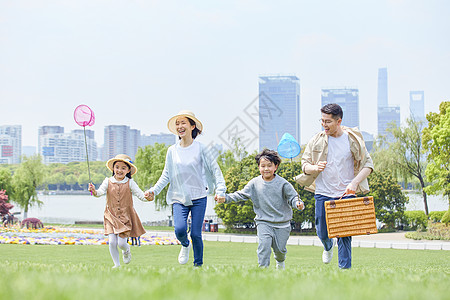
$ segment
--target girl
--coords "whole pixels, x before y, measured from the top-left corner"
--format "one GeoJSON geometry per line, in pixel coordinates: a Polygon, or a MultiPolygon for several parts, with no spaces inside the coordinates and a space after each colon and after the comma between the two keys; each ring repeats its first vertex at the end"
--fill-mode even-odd
{"type": "Polygon", "coordinates": [[[203,253],[202,228],[206,207],[208,191],[212,193],[215,189],[220,196],[224,196],[226,189],[222,173],[216,161],[209,153],[204,145],[194,140],[203,131],[203,125],[191,111],[182,111],[168,121],[168,129],[179,137],[179,142],[169,147],[167,152],[164,170],[156,184],[145,194],[152,199],[170,182],[166,198],[167,203],[173,205],[173,215],[176,238],[183,244],[178,257],[179,264],[184,264],[188,263],[191,244],[187,235],[187,220],[190,212],[192,220],[191,231],[191,236],[194,254],[194,267],[201,267],[203,263],[203,253]]]}
{"type": "Polygon", "coordinates": [[[89,184],[89,189],[95,197],[99,197],[106,194],[106,206],[104,214],[104,227],[105,233],[109,238],[109,250],[114,263],[114,268],[120,267],[120,257],[117,246],[122,249],[123,255],[123,262],[126,264],[130,263],[131,259],[130,245],[126,242],[128,237],[138,237],[145,233],[145,231],[135,210],[134,211],[132,195],[136,196],[142,201],[153,201],[146,196],[131,177],[137,172],[137,168],[133,164],[129,156],[123,154],[119,154],[114,158],[107,161],[106,166],[113,172],[112,177],[105,179],[97,191],[93,183],[89,184]]]}

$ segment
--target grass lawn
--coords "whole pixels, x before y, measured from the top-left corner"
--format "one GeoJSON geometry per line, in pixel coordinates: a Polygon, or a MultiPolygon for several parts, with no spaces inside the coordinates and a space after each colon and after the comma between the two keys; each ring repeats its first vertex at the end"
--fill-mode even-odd
{"type": "Polygon", "coordinates": [[[1,278],[0,299],[212,299],[408,299],[450,299],[450,251],[408,250],[353,248],[353,269],[345,271],[338,270],[336,254],[330,265],[324,265],[321,261],[322,248],[309,246],[289,246],[285,272],[275,270],[273,260],[269,269],[257,268],[256,244],[221,242],[205,242],[204,258],[205,266],[196,270],[192,266],[192,253],[188,265],[178,265],[177,258],[180,246],[152,246],[132,247],[132,262],[118,270],[112,270],[112,263],[107,246],[31,245],[0,244],[0,274],[1,278]]]}

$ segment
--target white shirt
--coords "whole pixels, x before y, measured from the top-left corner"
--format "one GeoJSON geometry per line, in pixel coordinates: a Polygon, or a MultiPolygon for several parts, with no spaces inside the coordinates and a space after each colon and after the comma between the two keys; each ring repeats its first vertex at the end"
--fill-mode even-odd
{"type": "Polygon", "coordinates": [[[113,176],[109,178],[105,178],[104,180],[97,191],[97,193],[96,197],[98,197],[102,196],[106,194],[108,188],[109,182],[110,181],[113,183],[119,183],[123,184],[128,182],[129,179],[130,181],[130,188],[133,196],[135,196],[140,200],[145,202],[149,201],[145,198],[144,193],[133,179],[130,179],[126,176],[123,180],[119,181],[113,176]]]}
{"type": "Polygon", "coordinates": [[[175,165],[177,166],[178,174],[176,174],[184,189],[190,193],[191,200],[199,199],[207,196],[207,186],[201,153],[200,144],[194,140],[192,144],[186,147],[182,147],[178,142],[176,145],[174,160],[175,165]]]}
{"type": "Polygon", "coordinates": [[[351,152],[348,134],[344,131],[342,135],[336,138],[331,136],[328,137],[328,145],[327,164],[324,170],[319,175],[316,180],[316,188],[315,193],[329,197],[337,198],[343,195],[348,185],[354,178],[354,160],[351,152]]]}

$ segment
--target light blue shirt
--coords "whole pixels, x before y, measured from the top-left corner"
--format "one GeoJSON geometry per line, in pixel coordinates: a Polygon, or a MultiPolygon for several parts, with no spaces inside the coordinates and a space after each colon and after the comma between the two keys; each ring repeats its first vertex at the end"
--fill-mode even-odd
{"type": "MultiPolygon", "coordinates": [[[[166,196],[166,200],[169,205],[175,202],[188,206],[192,205],[192,191],[192,187],[185,184],[186,176],[196,176],[193,174],[185,174],[182,172],[183,166],[177,163],[177,148],[176,150],[177,145],[171,145],[167,152],[164,169],[157,183],[149,191],[158,195],[165,186],[170,183],[168,191],[166,196]]],[[[198,188],[208,190],[208,192],[212,194],[214,192],[220,196],[225,196],[226,188],[224,179],[221,171],[215,159],[204,145],[194,140],[193,143],[197,143],[200,147],[199,154],[201,158],[197,160],[202,162],[204,170],[204,176],[206,180],[206,186],[199,186],[198,188]]]]}

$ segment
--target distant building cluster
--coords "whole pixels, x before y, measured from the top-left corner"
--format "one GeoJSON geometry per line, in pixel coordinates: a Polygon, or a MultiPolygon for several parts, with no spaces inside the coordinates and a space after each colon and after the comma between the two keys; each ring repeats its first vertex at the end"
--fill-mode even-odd
{"type": "Polygon", "coordinates": [[[20,163],[20,159],[22,154],[22,129],[21,125],[4,125],[0,127],[0,164],[15,164],[20,163]]]}
{"type": "MultiPolygon", "coordinates": [[[[279,140],[284,133],[290,133],[299,143],[306,142],[301,140],[300,133],[300,81],[298,77],[294,76],[287,76],[278,75],[274,76],[259,76],[259,147],[261,151],[264,148],[276,149],[279,140]]],[[[338,103],[342,108],[344,114],[342,124],[348,127],[360,127],[359,100],[359,90],[356,88],[341,87],[343,88],[325,88],[321,90],[321,101],[322,106],[331,103],[338,103]]],[[[388,84],[387,67],[378,69],[377,119],[378,131],[376,136],[386,136],[388,141],[392,138],[387,130],[390,124],[394,124],[400,127],[400,106],[396,105],[389,105],[388,98],[388,84]]],[[[417,121],[422,121],[426,122],[424,110],[424,91],[410,91],[410,117],[412,117],[417,121]]],[[[374,136],[368,132],[362,131],[362,133],[369,151],[373,148],[374,136]]]]}
{"type": "MultiPolygon", "coordinates": [[[[257,108],[257,113],[259,125],[259,145],[260,151],[264,148],[276,149],[279,141],[285,132],[291,134],[299,143],[306,142],[301,140],[300,93],[300,80],[296,75],[259,76],[259,94],[257,108]]],[[[134,159],[139,147],[161,143],[172,145],[176,143],[176,136],[172,134],[156,134],[144,135],[138,130],[125,125],[109,125],[104,128],[104,146],[98,149],[93,130],[85,130],[88,153],[90,160],[107,160],[121,153],[127,153],[134,159]]],[[[86,157],[85,135],[83,130],[73,130],[69,133],[65,133],[63,127],[57,126],[41,126],[39,130],[38,153],[43,157],[44,163],[68,163],[74,161],[84,161],[86,157]]],[[[357,88],[341,87],[343,88],[325,88],[321,90],[321,104],[337,103],[342,107],[344,114],[342,124],[349,127],[360,127],[359,100],[359,92],[357,88]]],[[[377,106],[377,114],[378,136],[386,136],[388,141],[392,138],[387,130],[390,123],[400,127],[400,107],[396,105],[389,105],[388,96],[388,83],[387,68],[379,68],[378,73],[377,106]]],[[[0,164],[16,164],[20,162],[22,154],[29,155],[35,152],[34,147],[27,146],[22,148],[22,125],[2,125],[0,129],[0,164]]],[[[410,91],[410,116],[416,121],[426,122],[424,107],[424,91],[410,91]]],[[[368,151],[372,149],[375,136],[362,130],[368,151]]],[[[240,132],[245,132],[246,129],[233,128],[237,138],[240,132]]]]}

